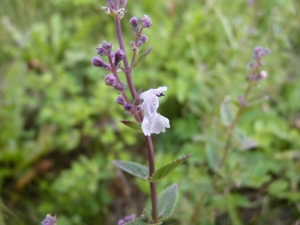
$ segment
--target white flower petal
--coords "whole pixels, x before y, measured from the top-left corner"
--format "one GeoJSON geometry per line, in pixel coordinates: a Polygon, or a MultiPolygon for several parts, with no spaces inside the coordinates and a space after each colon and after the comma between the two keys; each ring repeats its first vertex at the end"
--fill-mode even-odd
{"type": "Polygon", "coordinates": [[[145,116],[142,123],[142,129],[144,133],[144,135],[149,136],[153,133],[158,134],[162,132],[165,132],[165,128],[170,128],[169,121],[167,118],[157,113],[156,114],[151,116],[152,117],[145,116]]]}
{"type": "Polygon", "coordinates": [[[160,87],[156,89],[151,89],[140,94],[140,99],[144,100],[140,107],[144,111],[145,115],[145,116],[142,122],[142,129],[145,135],[149,136],[153,133],[158,134],[162,132],[165,132],[165,128],[169,128],[170,127],[168,119],[164,117],[157,113],[157,108],[158,110],[159,104],[158,97],[162,96],[162,93],[167,90],[167,87],[163,86],[165,87],[160,87]]]}
{"type": "Polygon", "coordinates": [[[142,93],[141,93],[139,97],[144,100],[145,100],[149,97],[151,97],[155,95],[155,96],[159,95],[164,92],[167,91],[167,87],[165,86],[161,87],[160,87],[156,89],[149,89],[149,90],[142,93]]]}
{"type": "Polygon", "coordinates": [[[157,113],[157,108],[158,110],[159,104],[158,97],[155,95],[151,95],[153,96],[150,96],[145,100],[144,101],[141,105],[141,109],[144,110],[145,114],[150,116],[153,115],[157,113]]]}

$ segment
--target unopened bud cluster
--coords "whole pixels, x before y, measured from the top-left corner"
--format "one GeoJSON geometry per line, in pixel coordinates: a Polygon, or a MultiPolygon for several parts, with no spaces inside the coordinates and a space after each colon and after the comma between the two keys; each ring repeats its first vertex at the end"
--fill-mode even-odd
{"type": "Polygon", "coordinates": [[[251,75],[248,76],[248,79],[254,81],[259,81],[264,79],[267,78],[267,71],[263,70],[258,72],[259,69],[262,65],[261,59],[266,56],[271,52],[269,48],[264,48],[260,46],[256,46],[258,47],[255,47],[253,53],[253,57],[255,60],[255,62],[251,62],[249,65],[252,70],[251,75]]]}
{"type": "Polygon", "coordinates": [[[98,55],[103,56],[108,58],[109,64],[108,62],[104,62],[101,57],[97,56],[93,57],[91,63],[92,61],[92,65],[96,67],[100,67],[104,69],[112,72],[112,73],[105,76],[105,83],[106,85],[114,87],[115,89],[119,91],[124,92],[126,87],[119,79],[116,72],[119,67],[120,67],[120,63],[123,59],[125,56],[125,52],[121,49],[116,50],[118,51],[112,52],[112,43],[111,43],[104,41],[103,44],[96,48],[97,52],[98,55]]]}
{"type": "Polygon", "coordinates": [[[135,50],[143,44],[148,41],[148,37],[146,35],[142,34],[141,34],[143,29],[146,28],[150,28],[152,25],[152,21],[150,17],[146,15],[144,15],[140,20],[136,17],[132,17],[129,21],[132,26],[134,32],[136,36],[136,41],[134,42],[135,41],[130,42],[130,44],[133,50],[135,50]]]}
{"type": "Polygon", "coordinates": [[[118,96],[116,100],[117,103],[123,106],[125,111],[129,111],[133,109],[134,106],[130,103],[125,101],[124,97],[122,96],[118,96]]]}

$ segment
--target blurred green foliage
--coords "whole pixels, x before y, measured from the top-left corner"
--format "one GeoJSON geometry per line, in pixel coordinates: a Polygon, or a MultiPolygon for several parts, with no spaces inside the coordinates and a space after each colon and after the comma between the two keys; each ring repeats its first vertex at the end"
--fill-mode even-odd
{"type": "MultiPolygon", "coordinates": [[[[144,50],[153,45],[152,51],[147,58],[134,72],[135,88],[144,90],[162,85],[168,86],[166,97],[162,98],[160,112],[171,120],[171,129],[155,138],[156,160],[157,167],[186,154],[193,153],[190,158],[166,179],[157,184],[160,191],[174,182],[179,182],[179,200],[173,216],[166,224],[212,225],[217,224],[293,224],[300,216],[300,163],[300,94],[299,83],[300,57],[299,0],[252,1],[238,0],[233,2],[228,0],[185,1],[173,0],[133,1],[129,0],[125,17],[122,23],[125,42],[129,43],[133,36],[128,21],[131,16],[149,15],[153,20],[154,26],[144,31],[149,39],[144,50]],[[258,45],[269,47],[272,53],[263,60],[269,75],[250,95],[253,100],[269,95],[269,100],[260,102],[248,108],[242,116],[234,136],[232,149],[220,174],[215,173],[216,165],[221,156],[227,131],[219,109],[226,98],[234,100],[246,89],[247,65],[251,59],[253,48],[258,45]]],[[[39,224],[47,213],[58,214],[58,225],[107,224],[116,224],[119,218],[132,213],[140,214],[149,190],[146,182],[122,173],[113,166],[112,160],[134,160],[145,165],[145,145],[142,135],[133,132],[117,121],[129,118],[115,102],[118,93],[106,86],[103,81],[106,72],[91,66],[90,60],[95,54],[95,47],[104,40],[112,42],[117,46],[113,20],[102,11],[105,1],[87,0],[26,0],[2,0],[0,4],[1,20],[0,31],[0,174],[0,225],[39,224]]]]}

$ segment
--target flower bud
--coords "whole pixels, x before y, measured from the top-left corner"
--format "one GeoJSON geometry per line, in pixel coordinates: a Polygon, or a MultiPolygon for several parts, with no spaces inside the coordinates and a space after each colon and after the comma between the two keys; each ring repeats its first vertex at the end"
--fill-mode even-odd
{"type": "Polygon", "coordinates": [[[127,0],[120,0],[120,6],[121,8],[125,8],[127,4],[127,0]]]}
{"type": "Polygon", "coordinates": [[[126,103],[124,104],[124,108],[126,111],[130,111],[133,107],[134,106],[130,103],[126,103]]]}
{"type": "Polygon", "coordinates": [[[146,15],[144,15],[141,19],[143,29],[144,28],[150,28],[152,25],[152,21],[150,17],[146,15]]]}
{"type": "Polygon", "coordinates": [[[105,83],[106,85],[115,87],[117,84],[117,78],[112,74],[107,74],[109,75],[105,76],[105,83]]]}
{"type": "Polygon", "coordinates": [[[97,49],[97,54],[104,56],[108,55],[107,54],[106,50],[101,46],[100,47],[95,49],[97,49]]]}
{"type": "Polygon", "coordinates": [[[125,56],[125,52],[121,49],[120,49],[116,51],[114,57],[115,58],[114,61],[114,65],[117,66],[118,66],[118,65],[120,62],[125,56]]]}
{"type": "Polygon", "coordinates": [[[120,82],[118,82],[114,85],[112,86],[117,90],[123,92],[125,91],[126,87],[124,84],[119,81],[120,82]]]}
{"type": "Polygon", "coordinates": [[[107,41],[103,41],[103,43],[101,47],[105,49],[108,55],[109,53],[110,55],[112,48],[112,43],[106,42],[107,41]]]}
{"type": "Polygon", "coordinates": [[[137,47],[139,47],[144,43],[148,41],[148,39],[146,35],[142,35],[139,40],[137,44],[137,47]]]}
{"type": "Polygon", "coordinates": [[[139,29],[138,24],[138,18],[136,17],[132,17],[129,22],[130,22],[133,27],[137,30],[139,29]]]}
{"type": "Polygon", "coordinates": [[[91,60],[93,66],[98,67],[102,67],[104,63],[102,59],[99,57],[96,56],[92,58],[92,62],[91,60]]]}
{"type": "Polygon", "coordinates": [[[117,103],[121,105],[124,105],[126,103],[124,97],[122,96],[118,96],[116,100],[117,103]]]}
{"type": "Polygon", "coordinates": [[[108,5],[111,9],[114,9],[114,4],[113,0],[106,0],[106,1],[108,5]]]}

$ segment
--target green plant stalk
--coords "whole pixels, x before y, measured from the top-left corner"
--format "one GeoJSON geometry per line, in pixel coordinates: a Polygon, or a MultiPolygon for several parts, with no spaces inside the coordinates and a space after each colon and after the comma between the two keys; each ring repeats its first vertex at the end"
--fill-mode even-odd
{"type": "MultiPolygon", "coordinates": [[[[234,120],[231,124],[228,129],[227,137],[224,149],[224,154],[221,160],[219,165],[218,169],[219,171],[224,164],[227,158],[229,150],[231,146],[231,142],[235,127],[241,116],[244,109],[244,107],[241,103],[238,111],[234,120]]],[[[254,81],[249,79],[248,86],[245,93],[243,97],[244,101],[248,102],[247,101],[249,94],[253,87],[254,83],[257,83],[254,81]]],[[[252,70],[251,76],[255,75],[262,64],[260,58],[256,58],[256,63],[253,69],[252,70]]]]}
{"type": "MultiPolygon", "coordinates": [[[[240,118],[244,109],[244,106],[240,104],[240,106],[234,120],[230,125],[228,129],[228,132],[226,141],[224,149],[224,153],[218,168],[219,170],[223,166],[227,158],[229,150],[231,146],[231,142],[232,138],[236,125],[240,118]]],[[[249,80],[247,89],[243,97],[243,98],[246,102],[249,95],[249,94],[252,89],[254,82],[255,81],[249,80]]]]}
{"type": "MultiPolygon", "coordinates": [[[[120,49],[121,49],[125,52],[125,56],[123,60],[125,69],[124,71],[125,73],[127,82],[133,99],[136,99],[137,92],[133,83],[132,75],[133,63],[129,66],[123,39],[121,27],[120,19],[116,17],[115,22],[117,35],[120,49]]],[[[150,182],[149,180],[150,188],[150,192],[152,207],[152,218],[154,223],[155,223],[159,222],[158,209],[158,201],[156,183],[154,182],[150,182]]],[[[148,157],[149,171],[149,176],[150,178],[155,171],[154,152],[153,144],[151,136],[145,136],[145,138],[147,146],[148,157]]],[[[137,122],[141,123],[143,118],[143,114],[141,111],[140,114],[135,116],[137,122]]],[[[135,51],[134,56],[137,55],[135,51]]]]}

